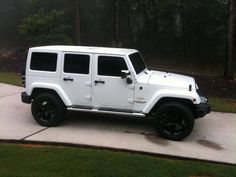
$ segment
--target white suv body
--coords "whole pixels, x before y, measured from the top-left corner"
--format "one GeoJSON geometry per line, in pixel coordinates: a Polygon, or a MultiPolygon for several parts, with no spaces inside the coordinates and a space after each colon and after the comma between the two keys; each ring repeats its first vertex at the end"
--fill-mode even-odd
{"type": "MultiPolygon", "coordinates": [[[[158,109],[162,109],[162,104],[167,105],[169,109],[177,104],[181,105],[179,109],[181,110],[181,106],[187,107],[192,114],[192,119],[201,117],[210,112],[210,108],[207,103],[207,99],[199,95],[197,86],[194,79],[191,77],[171,73],[148,70],[141,56],[137,50],[130,49],[94,47],[71,46],[44,46],[40,47],[34,47],[29,49],[28,53],[25,76],[25,84],[26,90],[22,95],[22,101],[25,103],[32,103],[32,108],[34,102],[40,102],[41,105],[48,103],[36,98],[43,94],[50,94],[57,99],[62,101],[63,107],[68,110],[115,114],[144,117],[157,114],[158,118],[158,109]],[[169,102],[174,104],[168,106],[169,102]]],[[[57,121],[53,123],[48,120],[39,121],[33,107],[32,112],[36,120],[41,124],[47,126],[53,126],[62,121],[57,121]]],[[[183,136],[172,135],[166,136],[159,132],[162,136],[169,139],[178,140],[185,138],[191,131],[183,136]]],[[[168,133],[173,135],[173,132],[168,133]]]]}

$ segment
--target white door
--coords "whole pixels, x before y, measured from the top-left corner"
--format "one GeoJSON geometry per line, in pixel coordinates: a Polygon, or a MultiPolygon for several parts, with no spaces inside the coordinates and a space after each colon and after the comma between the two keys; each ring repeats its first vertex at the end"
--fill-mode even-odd
{"type": "Polygon", "coordinates": [[[77,53],[65,52],[64,54],[63,52],[62,69],[61,80],[62,86],[66,93],[69,97],[71,100],[73,105],[76,106],[78,105],[83,106],[91,106],[91,100],[92,98],[91,93],[92,89],[91,76],[91,71],[92,55],[90,54],[77,53]]]}
{"type": "Polygon", "coordinates": [[[96,54],[95,57],[95,61],[93,84],[94,85],[93,89],[95,102],[95,106],[106,109],[118,109],[126,111],[127,110],[132,110],[133,104],[131,100],[133,100],[134,96],[134,91],[132,83],[131,85],[127,84],[126,79],[121,79],[121,70],[128,70],[127,64],[126,63],[125,58],[116,56],[102,55],[96,54]]]}

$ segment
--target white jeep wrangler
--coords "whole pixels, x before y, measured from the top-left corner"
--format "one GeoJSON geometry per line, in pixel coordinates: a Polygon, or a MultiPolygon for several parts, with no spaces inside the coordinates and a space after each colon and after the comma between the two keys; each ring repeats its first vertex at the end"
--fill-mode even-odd
{"type": "Polygon", "coordinates": [[[133,49],[91,47],[69,46],[44,46],[40,47],[29,48],[25,74],[25,82],[26,92],[22,92],[22,102],[27,103],[32,103],[31,109],[34,119],[40,124],[44,126],[55,126],[60,124],[65,117],[66,110],[114,114],[129,116],[143,117],[152,116],[154,121],[154,126],[160,136],[173,140],[182,140],[190,134],[194,125],[194,119],[205,116],[210,111],[210,107],[207,103],[207,99],[199,94],[197,85],[192,77],[185,76],[171,73],[149,70],[146,66],[139,52],[133,49]]]}

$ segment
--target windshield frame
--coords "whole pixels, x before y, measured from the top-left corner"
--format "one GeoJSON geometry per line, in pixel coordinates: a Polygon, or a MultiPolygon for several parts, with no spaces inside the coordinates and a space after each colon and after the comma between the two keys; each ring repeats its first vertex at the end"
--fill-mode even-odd
{"type": "Polygon", "coordinates": [[[128,56],[133,67],[137,75],[139,74],[143,71],[147,69],[146,63],[145,63],[143,58],[140,52],[136,51],[138,52],[134,52],[128,55],[128,56]]]}

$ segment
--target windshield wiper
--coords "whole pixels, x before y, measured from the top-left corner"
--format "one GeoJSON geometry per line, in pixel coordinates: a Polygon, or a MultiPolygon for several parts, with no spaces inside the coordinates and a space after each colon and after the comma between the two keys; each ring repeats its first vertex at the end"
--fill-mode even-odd
{"type": "Polygon", "coordinates": [[[146,74],[147,74],[149,73],[145,70],[142,71],[146,74]]]}

